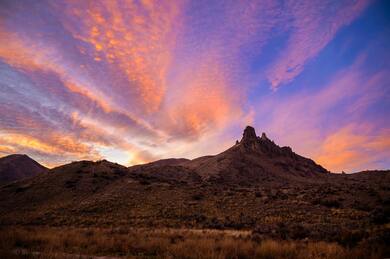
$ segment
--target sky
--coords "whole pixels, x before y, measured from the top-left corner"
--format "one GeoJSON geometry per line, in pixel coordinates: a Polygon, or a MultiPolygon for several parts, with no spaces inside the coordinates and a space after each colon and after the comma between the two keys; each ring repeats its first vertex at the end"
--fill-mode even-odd
{"type": "Polygon", "coordinates": [[[256,1],[174,0],[164,1],[142,0],[96,0],[92,1],[52,0],[0,0],[0,156],[17,153],[27,154],[44,165],[52,167],[78,160],[96,160],[105,159],[128,166],[171,157],[183,157],[190,158],[222,152],[241,138],[244,127],[249,124],[255,127],[259,136],[263,131],[280,146],[290,146],[299,154],[309,157],[333,172],[352,172],[369,169],[390,169],[390,1],[361,0],[264,0],[256,1]]]}

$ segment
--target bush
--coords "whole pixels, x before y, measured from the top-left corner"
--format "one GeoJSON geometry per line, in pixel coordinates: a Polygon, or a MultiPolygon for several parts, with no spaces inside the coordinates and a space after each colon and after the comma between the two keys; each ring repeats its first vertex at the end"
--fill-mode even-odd
{"type": "Polygon", "coordinates": [[[150,185],[151,184],[148,180],[142,179],[138,182],[142,185],[150,185]]]}
{"type": "Polygon", "coordinates": [[[197,200],[195,201],[203,200],[204,199],[204,195],[200,193],[192,195],[192,200],[197,200]]]}
{"type": "Polygon", "coordinates": [[[331,208],[337,208],[341,207],[341,205],[339,201],[335,199],[321,199],[323,200],[319,200],[319,204],[326,207],[331,208]]]}
{"type": "Polygon", "coordinates": [[[383,208],[377,207],[370,213],[370,219],[372,223],[380,225],[380,224],[384,224],[388,222],[388,218],[383,208]]]}
{"type": "Polygon", "coordinates": [[[289,238],[294,239],[303,239],[309,236],[310,233],[308,229],[303,226],[302,224],[298,223],[294,224],[292,224],[288,229],[288,234],[289,238]]]}
{"type": "Polygon", "coordinates": [[[341,244],[348,247],[353,247],[357,245],[362,239],[366,237],[367,233],[363,231],[351,231],[343,230],[339,235],[338,239],[337,241],[341,244]]]}

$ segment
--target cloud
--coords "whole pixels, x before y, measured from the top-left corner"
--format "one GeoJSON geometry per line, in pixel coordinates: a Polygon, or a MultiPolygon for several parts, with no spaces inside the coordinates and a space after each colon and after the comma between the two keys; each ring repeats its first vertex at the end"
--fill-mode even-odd
{"type": "Polygon", "coordinates": [[[15,151],[15,149],[11,146],[9,146],[2,144],[0,146],[0,153],[3,154],[7,154],[14,153],[15,151]]]}
{"type": "MultiPolygon", "coordinates": [[[[132,127],[131,121],[126,121],[126,116],[119,116],[114,112],[108,114],[103,111],[93,111],[92,116],[90,112],[79,105],[71,108],[72,104],[77,104],[72,92],[68,92],[72,98],[70,102],[64,103],[67,100],[55,99],[55,104],[39,95],[40,99],[36,100],[36,96],[30,81],[13,81],[14,77],[12,73],[7,76],[7,69],[6,68],[0,72],[0,77],[4,78],[4,84],[0,83],[0,88],[3,94],[0,94],[0,130],[4,143],[15,148],[11,152],[29,152],[36,153],[41,156],[47,155],[44,161],[48,164],[52,164],[49,159],[53,159],[53,154],[58,154],[54,157],[60,164],[71,158],[75,160],[83,158],[94,159],[102,157],[96,152],[96,146],[110,146],[125,150],[130,153],[142,152],[142,147],[133,144],[121,136],[123,132],[128,134],[137,131],[132,130],[129,132],[128,128],[132,127]],[[30,91],[25,92],[21,87],[15,88],[9,86],[15,84],[21,86],[28,84],[30,91]],[[63,155],[62,159],[58,158],[59,153],[63,155]],[[19,102],[14,102],[14,100],[19,100],[19,102]]],[[[144,136],[148,139],[152,139],[156,137],[144,131],[144,136]]],[[[138,133],[138,138],[142,139],[142,134],[138,133]]]]}
{"type": "Polygon", "coordinates": [[[169,44],[174,43],[174,35],[171,31],[179,5],[173,3],[161,5],[146,1],[138,4],[127,2],[120,9],[115,1],[99,3],[95,5],[57,2],[46,5],[42,2],[24,6],[14,2],[3,5],[0,35],[0,58],[3,62],[0,104],[3,108],[0,123],[4,141],[14,147],[13,151],[29,150],[41,155],[45,154],[51,159],[50,153],[62,153],[65,160],[84,157],[88,153],[91,160],[98,157],[99,147],[109,147],[129,153],[134,162],[153,157],[144,147],[151,143],[162,143],[167,134],[153,127],[147,117],[151,113],[160,112],[159,108],[165,93],[164,81],[169,64],[170,48],[169,44]],[[27,14],[31,8],[47,12],[45,16],[41,16],[37,13],[27,14]],[[47,131],[54,136],[38,135],[41,131],[47,131]],[[60,15],[53,15],[57,9],[61,9],[60,15]],[[74,152],[77,146],[83,152],[74,152]],[[66,143],[59,141],[62,137],[66,143]],[[28,30],[22,25],[27,24],[28,30]]]}
{"type": "Polygon", "coordinates": [[[164,3],[159,3],[151,1],[142,1],[138,3],[130,1],[119,2],[115,1],[103,1],[92,5],[82,2],[67,3],[56,6],[57,10],[65,11],[61,20],[65,28],[72,33],[73,37],[88,44],[81,52],[93,57],[95,61],[108,63],[109,71],[119,84],[115,86],[123,98],[130,98],[138,102],[146,112],[154,112],[158,110],[166,90],[165,78],[170,64],[175,35],[175,27],[178,17],[180,2],[171,1],[164,3]],[[121,84],[121,81],[126,81],[127,85],[121,84]]]}
{"type": "Polygon", "coordinates": [[[337,3],[330,1],[321,1],[287,1],[286,6],[287,10],[291,13],[291,25],[288,26],[291,32],[285,48],[279,55],[269,69],[267,73],[267,77],[273,89],[275,89],[290,82],[303,71],[305,64],[317,56],[320,52],[334,37],[339,30],[350,23],[358,17],[371,1],[367,0],[351,1],[341,1],[337,3]]]}
{"type": "Polygon", "coordinates": [[[207,55],[201,62],[197,63],[192,67],[187,67],[185,71],[175,81],[176,88],[171,90],[167,97],[165,110],[167,111],[166,116],[161,117],[161,125],[176,138],[197,138],[211,129],[223,128],[227,124],[236,121],[241,111],[238,105],[240,96],[239,91],[231,89],[224,73],[224,69],[213,59],[213,55],[207,55]]]}
{"type": "Polygon", "coordinates": [[[319,154],[314,158],[320,164],[337,172],[345,171],[352,172],[363,169],[382,168],[387,165],[383,162],[387,161],[390,156],[390,130],[386,129],[380,131],[374,130],[368,125],[361,125],[351,124],[341,128],[327,136],[320,147],[319,154]]]}
{"type": "Polygon", "coordinates": [[[294,94],[281,98],[276,92],[264,98],[257,107],[256,122],[259,127],[270,133],[271,137],[281,144],[290,145],[299,153],[312,158],[332,171],[367,169],[362,166],[369,166],[373,168],[382,167],[383,158],[390,152],[385,140],[388,135],[386,122],[378,120],[372,115],[367,115],[368,110],[375,104],[385,102],[388,97],[387,84],[389,78],[388,67],[382,67],[375,71],[368,71],[364,69],[366,63],[370,61],[364,51],[352,65],[337,73],[325,84],[320,88],[301,90],[294,94]],[[361,158],[361,162],[350,162],[356,158],[361,158]],[[356,125],[362,124],[361,129],[356,125]]]}
{"type": "MultiPolygon", "coordinates": [[[[229,147],[236,130],[262,116],[263,123],[277,136],[282,136],[287,142],[305,137],[316,140],[311,144],[318,145],[318,138],[328,136],[340,128],[325,127],[327,132],[317,130],[325,124],[323,114],[339,106],[356,121],[357,114],[362,114],[382,94],[386,71],[368,76],[358,68],[340,72],[324,90],[303,92],[298,96],[280,100],[271,94],[264,98],[259,111],[250,105],[255,96],[251,96],[258,75],[255,63],[267,58],[265,48],[281,35],[289,36],[285,48],[277,42],[280,52],[266,73],[275,88],[289,82],[302,71],[306,63],[315,57],[333,38],[339,29],[353,21],[368,5],[367,1],[333,3],[321,1],[316,2],[276,1],[170,1],[166,2],[144,1],[59,1],[32,1],[22,4],[16,1],[2,1],[0,11],[0,131],[3,137],[0,152],[23,152],[35,154],[47,164],[54,165],[72,160],[105,158],[130,164],[145,162],[163,157],[201,155],[204,151],[217,152],[221,146],[229,147]],[[367,80],[369,87],[357,87],[362,80],[367,80]]],[[[306,140],[297,145],[308,154],[314,154],[306,140]]],[[[267,67],[269,63],[263,62],[260,67],[267,67]]]]}

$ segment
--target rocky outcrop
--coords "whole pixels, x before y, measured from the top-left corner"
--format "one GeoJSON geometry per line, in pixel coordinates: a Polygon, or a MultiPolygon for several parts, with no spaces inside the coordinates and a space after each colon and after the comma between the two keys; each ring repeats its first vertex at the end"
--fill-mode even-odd
{"type": "Polygon", "coordinates": [[[256,141],[257,139],[256,133],[254,128],[250,126],[247,126],[244,131],[243,134],[243,136],[241,142],[243,143],[247,143],[256,141]]]}
{"type": "Polygon", "coordinates": [[[310,159],[301,156],[293,152],[290,147],[280,147],[267,137],[265,133],[258,137],[253,127],[247,126],[244,131],[242,139],[229,149],[217,155],[205,157],[201,159],[196,159],[183,164],[183,166],[188,166],[193,169],[204,179],[218,179],[217,182],[222,181],[248,183],[262,182],[266,179],[280,181],[280,179],[288,180],[292,180],[308,178],[320,176],[328,172],[327,170],[310,159]]]}

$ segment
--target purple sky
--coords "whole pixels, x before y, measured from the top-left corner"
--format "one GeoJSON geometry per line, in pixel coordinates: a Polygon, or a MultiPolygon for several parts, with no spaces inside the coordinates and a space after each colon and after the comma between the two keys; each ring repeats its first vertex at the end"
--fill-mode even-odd
{"type": "Polygon", "coordinates": [[[113,0],[85,1],[3,0],[0,4],[0,155],[24,152],[49,167],[81,159],[106,159],[126,165],[130,165],[170,157],[193,157],[220,152],[234,144],[247,124],[254,125],[259,135],[263,131],[278,144],[291,146],[297,153],[307,156],[334,172],[390,168],[390,123],[388,118],[390,109],[390,5],[388,1],[331,1],[321,0],[299,1],[201,1],[117,1],[113,0]]]}

